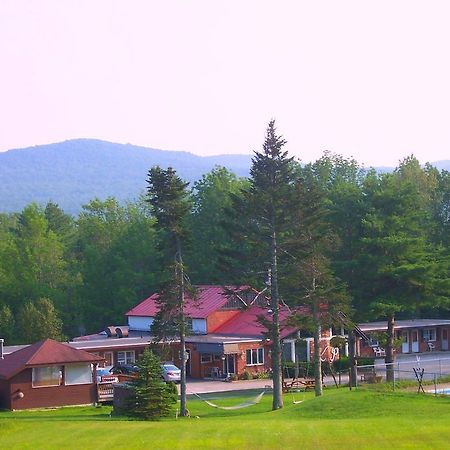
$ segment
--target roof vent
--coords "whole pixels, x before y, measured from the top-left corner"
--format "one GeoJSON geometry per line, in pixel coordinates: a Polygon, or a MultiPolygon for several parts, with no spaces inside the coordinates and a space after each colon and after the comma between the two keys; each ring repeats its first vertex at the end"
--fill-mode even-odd
{"type": "Polygon", "coordinates": [[[108,337],[116,337],[117,333],[116,332],[116,328],[114,326],[110,326],[106,328],[105,331],[108,337]]]}
{"type": "Polygon", "coordinates": [[[129,333],[129,327],[127,326],[119,326],[121,327],[116,327],[115,330],[116,333],[119,338],[124,338],[128,337],[129,333]]]}

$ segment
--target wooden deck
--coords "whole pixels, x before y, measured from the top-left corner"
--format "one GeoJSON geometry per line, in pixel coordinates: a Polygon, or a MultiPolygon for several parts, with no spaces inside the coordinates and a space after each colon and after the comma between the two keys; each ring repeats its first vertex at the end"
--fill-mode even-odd
{"type": "Polygon", "coordinates": [[[114,383],[112,382],[100,382],[98,383],[97,384],[97,395],[98,401],[99,403],[104,402],[108,402],[113,401],[114,395],[114,383]]]}

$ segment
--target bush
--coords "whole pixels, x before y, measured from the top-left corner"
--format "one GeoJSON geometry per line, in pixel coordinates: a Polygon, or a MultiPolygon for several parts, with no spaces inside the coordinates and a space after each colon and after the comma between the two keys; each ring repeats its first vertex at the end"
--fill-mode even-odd
{"type": "Polygon", "coordinates": [[[271,374],[269,372],[265,371],[261,372],[257,372],[254,376],[255,379],[269,379],[271,378],[271,374]]]}
{"type": "Polygon", "coordinates": [[[253,379],[253,377],[251,373],[247,370],[244,370],[241,376],[241,379],[244,380],[249,380],[253,379]]]}
{"type": "MultiPolygon", "coordinates": [[[[336,359],[333,363],[333,367],[335,371],[345,371],[349,370],[350,366],[350,358],[346,356],[341,356],[341,358],[340,359],[336,359]]],[[[358,357],[357,360],[357,365],[359,366],[370,365],[374,365],[375,359],[376,358],[362,357],[358,357]]]]}

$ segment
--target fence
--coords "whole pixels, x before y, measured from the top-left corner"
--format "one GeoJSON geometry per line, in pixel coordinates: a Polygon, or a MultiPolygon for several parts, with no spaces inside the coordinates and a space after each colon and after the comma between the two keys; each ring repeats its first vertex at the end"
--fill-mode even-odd
{"type": "Polygon", "coordinates": [[[394,390],[398,382],[405,381],[416,381],[418,389],[425,392],[446,393],[441,391],[446,387],[442,386],[443,382],[450,383],[450,358],[422,358],[419,356],[414,360],[412,359],[395,361],[395,363],[387,364],[383,361],[378,362],[374,365],[358,366],[358,382],[378,383],[376,382],[386,381],[386,373],[391,366],[393,375],[392,386],[394,390]]]}

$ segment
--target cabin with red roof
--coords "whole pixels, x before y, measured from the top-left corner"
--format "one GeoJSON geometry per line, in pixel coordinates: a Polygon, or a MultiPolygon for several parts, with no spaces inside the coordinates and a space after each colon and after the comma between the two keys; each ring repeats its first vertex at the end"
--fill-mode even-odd
{"type": "Polygon", "coordinates": [[[13,410],[87,404],[97,403],[97,390],[95,373],[96,365],[101,362],[101,358],[85,351],[76,349],[67,344],[57,342],[49,338],[5,355],[0,360],[0,409],[8,409],[13,410]]]}

